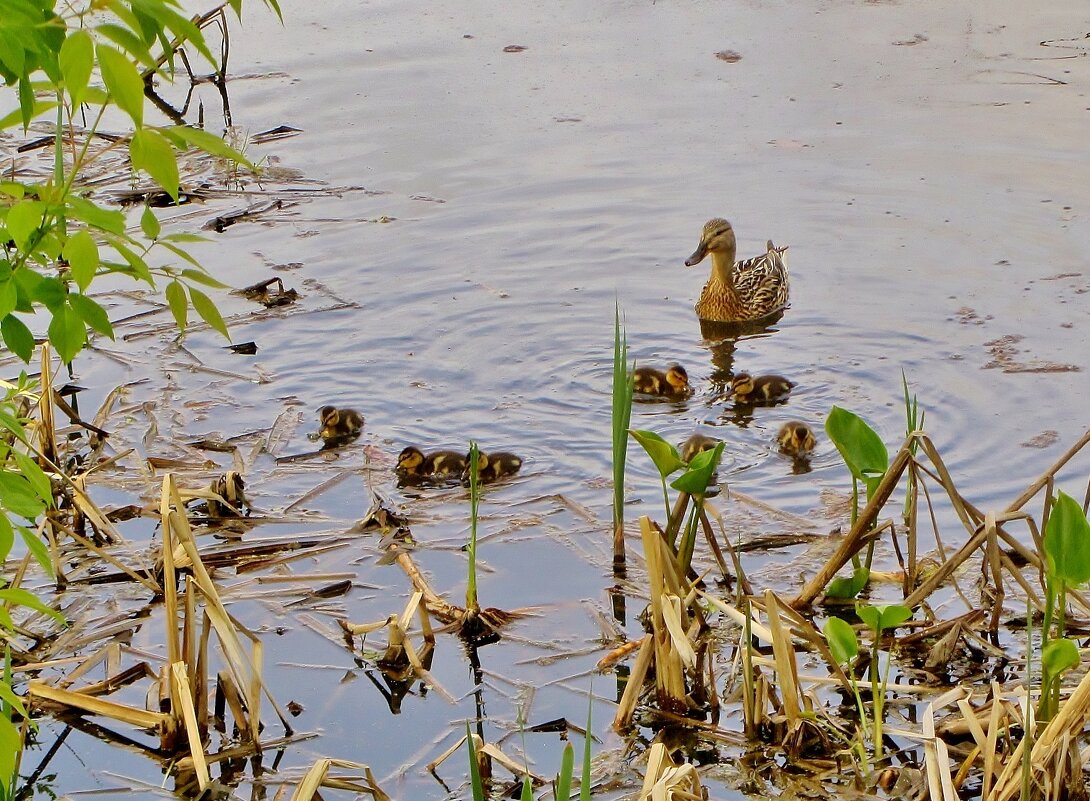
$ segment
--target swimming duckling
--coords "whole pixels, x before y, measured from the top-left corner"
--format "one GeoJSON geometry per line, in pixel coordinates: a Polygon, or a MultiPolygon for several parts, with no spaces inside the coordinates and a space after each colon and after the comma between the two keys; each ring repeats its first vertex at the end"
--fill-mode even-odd
{"type": "Polygon", "coordinates": [[[684,462],[689,463],[698,454],[705,451],[714,449],[721,441],[720,439],[699,433],[695,433],[679,445],[679,450],[681,458],[684,462]]]}
{"type": "Polygon", "coordinates": [[[789,421],[780,428],[776,439],[780,451],[786,455],[799,459],[807,458],[816,446],[816,438],[810,426],[800,421],[789,421]]]}
{"type": "Polygon", "coordinates": [[[747,373],[740,373],[733,377],[731,384],[731,395],[739,402],[747,404],[773,403],[785,400],[788,396],[795,383],[782,376],[776,375],[766,375],[754,377],[747,373]]]}
{"type": "Polygon", "coordinates": [[[323,448],[333,448],[347,444],[358,438],[364,427],[364,416],[358,411],[348,408],[339,408],[329,405],[320,408],[319,415],[321,426],[319,435],[323,442],[323,448]]]}
{"type": "Polygon", "coordinates": [[[711,253],[713,265],[710,276],[695,307],[698,317],[704,321],[733,322],[760,320],[782,312],[787,307],[789,292],[788,271],[783,254],[787,247],[775,247],[770,239],[764,254],[735,263],[737,247],[735,234],[730,223],[723,218],[714,218],[705,224],[697,250],[685,261],[686,266],[694,266],[711,253]]]}
{"type": "Polygon", "coordinates": [[[691,391],[686,370],[679,364],[673,364],[665,372],[649,367],[639,367],[633,373],[634,391],[651,395],[673,397],[687,396],[691,391]]]}
{"type": "Polygon", "coordinates": [[[466,467],[466,457],[459,452],[447,450],[436,451],[426,454],[414,446],[407,446],[399,456],[395,470],[401,480],[406,481],[426,479],[437,480],[456,480],[461,477],[466,467]]]}
{"type": "MultiPolygon", "coordinates": [[[[478,457],[478,476],[481,483],[489,483],[496,480],[514,475],[520,470],[523,461],[521,457],[509,452],[498,452],[486,453],[479,450],[478,457]]],[[[469,454],[465,457],[466,467],[462,477],[464,482],[469,482],[470,476],[469,454]]]]}

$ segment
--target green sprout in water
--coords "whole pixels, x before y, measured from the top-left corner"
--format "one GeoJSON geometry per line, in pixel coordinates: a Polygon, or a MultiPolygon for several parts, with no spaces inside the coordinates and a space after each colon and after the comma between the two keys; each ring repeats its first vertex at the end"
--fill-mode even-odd
{"type": "Polygon", "coordinates": [[[476,442],[471,441],[469,451],[469,463],[468,467],[470,492],[470,538],[467,550],[468,556],[468,573],[466,597],[466,610],[472,612],[479,611],[476,575],[476,561],[478,513],[480,494],[479,469],[479,449],[476,442]]]}

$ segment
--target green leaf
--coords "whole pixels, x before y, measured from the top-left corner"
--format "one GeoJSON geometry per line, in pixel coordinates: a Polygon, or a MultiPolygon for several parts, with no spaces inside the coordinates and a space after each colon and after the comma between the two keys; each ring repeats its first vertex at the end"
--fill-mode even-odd
{"type": "Polygon", "coordinates": [[[842,619],[837,617],[830,617],[825,623],[822,630],[834,658],[839,665],[849,664],[859,653],[858,638],[852,626],[842,619]]]}
{"type": "Polygon", "coordinates": [[[224,289],[229,286],[217,280],[206,272],[201,270],[183,269],[180,275],[190,281],[195,281],[216,289],[224,289]]]}
{"type": "Polygon", "coordinates": [[[468,721],[466,721],[466,740],[469,752],[471,787],[473,801],[485,801],[487,797],[484,791],[477,755],[476,745],[468,721]]]}
{"type": "Polygon", "coordinates": [[[22,199],[26,194],[27,187],[23,184],[9,181],[0,181],[0,193],[4,194],[17,200],[22,199]]]}
{"type": "Polygon", "coordinates": [[[876,605],[857,603],[856,608],[856,613],[872,631],[876,633],[895,628],[912,617],[912,610],[900,604],[876,605]]]}
{"type": "Polygon", "coordinates": [[[1079,664],[1080,660],[1077,644],[1070,639],[1062,638],[1052,640],[1043,648],[1041,656],[1043,670],[1047,676],[1056,677],[1079,664]]]}
{"type": "Polygon", "coordinates": [[[64,363],[70,363],[82,348],[86,341],[86,327],[82,318],[69,306],[65,304],[53,310],[53,317],[47,329],[49,340],[64,363]]]}
{"type": "Polygon", "coordinates": [[[51,505],[52,493],[51,481],[35,460],[26,454],[18,451],[12,451],[11,455],[15,460],[21,474],[28,482],[32,488],[47,506],[51,505]]]}
{"type": "MultiPolygon", "coordinates": [[[[0,715],[0,776],[7,777],[12,777],[16,770],[16,763],[22,753],[24,746],[20,728],[13,724],[8,715],[0,715]]],[[[12,778],[2,778],[5,794],[16,789],[8,786],[12,778]]],[[[11,693],[10,687],[4,682],[0,682],[0,691],[6,690],[7,693],[11,693]]]]}
{"type": "Polygon", "coordinates": [[[141,228],[146,237],[151,240],[155,240],[158,238],[161,228],[159,221],[149,205],[146,204],[141,216],[141,228]]]}
{"type": "Polygon", "coordinates": [[[188,304],[183,286],[178,280],[173,280],[166,286],[165,293],[168,304],[180,331],[184,332],[187,326],[188,320],[187,316],[188,308],[188,304]]]}
{"type": "Polygon", "coordinates": [[[828,585],[825,590],[826,597],[843,599],[854,598],[865,588],[869,579],[870,571],[864,567],[854,569],[852,577],[835,577],[828,585]]]}
{"type": "Polygon", "coordinates": [[[64,246],[63,255],[69,264],[72,276],[81,291],[85,291],[92,281],[98,269],[100,261],[97,243],[87,230],[80,230],[69,238],[64,246]]]}
{"type": "Polygon", "coordinates": [[[54,577],[54,571],[50,555],[45,545],[39,537],[32,531],[23,526],[19,526],[18,529],[26,547],[49,577],[54,577]]]}
{"type": "Polygon", "coordinates": [[[106,209],[77,195],[70,194],[66,197],[67,207],[67,216],[80,220],[91,227],[119,235],[124,235],[126,224],[124,214],[120,211],[106,209]]]}
{"type": "Polygon", "coordinates": [[[28,364],[33,355],[35,343],[33,334],[25,324],[12,314],[9,314],[0,321],[0,332],[8,349],[28,364]]]}
{"type": "Polygon", "coordinates": [[[128,264],[128,273],[135,277],[148,283],[149,285],[154,286],[154,279],[147,264],[143,258],[121,241],[115,239],[111,241],[111,245],[125,260],[128,264]]]}
{"type": "Polygon", "coordinates": [[[74,109],[81,103],[88,84],[94,61],[93,39],[86,30],[76,29],[69,34],[62,45],[58,56],[60,69],[74,109]]]}
{"type": "Polygon", "coordinates": [[[18,474],[7,470],[0,470],[0,503],[13,513],[32,521],[44,512],[45,507],[43,503],[26,480],[18,474]]]}
{"type": "Polygon", "coordinates": [[[3,563],[9,555],[14,542],[14,532],[10,522],[5,514],[0,513],[0,563],[3,563]]]}
{"type": "Polygon", "coordinates": [[[83,320],[89,326],[95,331],[114,340],[114,333],[107,313],[100,304],[83,294],[70,293],[68,297],[68,301],[72,308],[83,320]]]}
{"type": "Polygon", "coordinates": [[[230,337],[225,323],[219,311],[209,297],[190,285],[189,290],[191,303],[194,309],[206,323],[230,341],[230,337]]]}
{"type": "Polygon", "coordinates": [[[1079,503],[1071,496],[1060,490],[1053,503],[1044,534],[1044,548],[1048,573],[1053,577],[1074,585],[1090,581],[1090,524],[1079,503]]]}
{"type": "Polygon", "coordinates": [[[560,771],[556,780],[556,786],[555,798],[565,800],[570,799],[571,782],[573,773],[574,761],[574,750],[571,742],[569,740],[565,745],[562,755],[560,771]]]}
{"type": "Polygon", "coordinates": [[[176,126],[162,131],[177,143],[195,147],[211,155],[219,156],[254,169],[254,165],[240,152],[230,146],[220,137],[201,129],[184,126],[176,126]]]}
{"type": "Polygon", "coordinates": [[[97,47],[98,60],[103,80],[115,103],[131,117],[137,129],[141,129],[144,103],[144,82],[134,64],[124,55],[112,47],[99,43],[97,47]]]}
{"type": "Polygon", "coordinates": [[[46,207],[43,202],[36,200],[23,200],[9,207],[5,221],[5,225],[9,235],[20,249],[26,250],[29,242],[34,233],[42,226],[46,207]]]}
{"type": "MultiPolygon", "coordinates": [[[[0,118],[0,130],[11,127],[18,123],[21,124],[23,119],[23,115],[21,107],[0,118]]],[[[55,108],[57,104],[55,101],[36,101],[33,109],[32,116],[37,117],[55,108]]]]}
{"type": "Polygon", "coordinates": [[[130,143],[129,151],[133,167],[146,171],[176,202],[178,198],[179,173],[174,151],[167,139],[156,131],[149,129],[142,129],[135,132],[130,143]]]}
{"type": "Polygon", "coordinates": [[[886,471],[889,459],[886,447],[876,432],[859,416],[834,405],[827,418],[825,426],[828,436],[837,448],[853,476],[868,485],[868,494],[872,493],[877,481],[886,471]]]}
{"type": "Polygon", "coordinates": [[[115,43],[124,51],[135,58],[150,69],[154,70],[157,65],[145,42],[131,31],[123,26],[112,23],[104,23],[96,27],[96,32],[115,43]]]}
{"type": "Polygon", "coordinates": [[[18,588],[6,588],[0,590],[0,600],[30,608],[48,615],[63,622],[64,616],[47,606],[32,593],[24,589],[18,588]]]}
{"type": "MultiPolygon", "coordinates": [[[[9,708],[14,711],[23,716],[27,715],[25,708],[20,697],[14,693],[10,685],[9,679],[5,676],[4,680],[0,680],[0,697],[9,708]]],[[[5,721],[7,721],[8,715],[4,715],[5,721]]]]}
{"type": "Polygon", "coordinates": [[[19,108],[24,132],[27,130],[34,116],[35,106],[35,99],[31,82],[25,78],[21,78],[18,83],[18,88],[19,108]]]}
{"type": "Polygon", "coordinates": [[[629,433],[644,449],[651,458],[663,479],[678,470],[684,469],[687,465],[681,460],[676,448],[665,440],[659,435],[651,431],[630,429],[629,433]]]}
{"type": "Polygon", "coordinates": [[[672,482],[671,487],[679,491],[694,495],[704,495],[719,464],[726,443],[720,442],[713,449],[704,451],[694,456],[684,473],[672,482]]]}
{"type": "MultiPolygon", "coordinates": [[[[34,279],[25,282],[25,286],[31,298],[35,301],[44,304],[53,313],[64,304],[67,293],[65,285],[61,280],[48,276],[35,275],[34,279]]],[[[18,280],[22,281],[29,278],[28,271],[21,270],[18,275],[18,280]]]]}
{"type": "Polygon", "coordinates": [[[16,282],[10,276],[0,282],[0,320],[15,310],[18,302],[18,292],[16,282]]]}

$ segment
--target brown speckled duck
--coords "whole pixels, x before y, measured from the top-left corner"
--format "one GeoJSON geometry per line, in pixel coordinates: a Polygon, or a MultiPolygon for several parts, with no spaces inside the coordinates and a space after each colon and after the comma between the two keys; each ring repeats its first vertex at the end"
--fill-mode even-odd
{"type": "MultiPolygon", "coordinates": [[[[478,476],[481,483],[490,483],[499,479],[515,475],[521,468],[523,459],[515,454],[508,452],[488,452],[478,451],[478,476]]],[[[470,478],[469,454],[464,458],[467,464],[463,476],[464,482],[469,482],[470,478]]]]}
{"type": "Polygon", "coordinates": [[[808,457],[816,446],[816,438],[810,426],[800,421],[789,421],[780,428],[776,440],[780,451],[786,455],[799,459],[808,457]]]}
{"type": "Polygon", "coordinates": [[[688,266],[694,266],[703,260],[709,252],[712,256],[712,271],[695,307],[698,317],[703,320],[721,322],[735,322],[761,320],[781,312],[787,307],[789,292],[788,272],[784,255],[787,246],[776,248],[770,239],[764,254],[736,263],[736,238],[731,224],[723,218],[715,218],[706,222],[697,250],[684,262],[688,266]]]}
{"type": "Polygon", "coordinates": [[[634,390],[640,393],[668,397],[685,397],[691,393],[687,372],[680,364],[673,364],[665,371],[647,367],[638,367],[633,374],[633,382],[634,390]]]}
{"type": "Polygon", "coordinates": [[[700,453],[709,450],[714,449],[721,441],[720,439],[699,433],[695,433],[680,444],[679,449],[681,459],[686,463],[691,462],[694,457],[700,453]]]}

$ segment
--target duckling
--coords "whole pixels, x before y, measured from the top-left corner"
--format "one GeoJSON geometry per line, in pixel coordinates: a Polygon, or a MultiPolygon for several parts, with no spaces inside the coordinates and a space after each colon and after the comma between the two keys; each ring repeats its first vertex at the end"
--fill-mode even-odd
{"type": "Polygon", "coordinates": [[[681,459],[686,463],[691,462],[694,457],[698,454],[705,451],[714,449],[721,441],[720,439],[699,433],[695,433],[680,444],[679,449],[681,459]]]}
{"type": "Polygon", "coordinates": [[[635,391],[645,394],[672,397],[681,397],[689,395],[691,391],[688,381],[688,376],[684,367],[679,364],[673,364],[665,371],[658,370],[650,367],[641,367],[634,370],[633,378],[635,391]]]}
{"type": "Polygon", "coordinates": [[[329,405],[320,408],[319,415],[321,426],[319,435],[323,442],[323,448],[327,449],[341,446],[349,443],[358,438],[364,426],[364,416],[358,411],[348,408],[339,408],[329,405]]]}
{"type": "Polygon", "coordinates": [[[439,480],[456,480],[461,477],[466,467],[466,457],[457,451],[441,450],[426,454],[414,446],[408,446],[399,455],[395,471],[402,481],[426,479],[439,480]]]}
{"type": "MultiPolygon", "coordinates": [[[[514,475],[520,470],[523,461],[521,457],[509,452],[497,452],[487,453],[478,451],[478,477],[482,483],[490,483],[496,480],[514,475]]],[[[462,477],[465,482],[470,481],[470,472],[469,455],[465,457],[466,467],[462,477]]]]}
{"type": "Polygon", "coordinates": [[[780,428],[776,438],[780,451],[786,455],[798,459],[806,459],[816,446],[816,437],[810,426],[800,421],[789,421],[780,428]]]}
{"type": "Polygon", "coordinates": [[[703,320],[721,322],[736,322],[758,320],[778,314],[787,307],[789,294],[788,272],[784,255],[787,246],[777,248],[770,239],[764,254],[735,263],[737,246],[735,234],[730,223],[723,218],[714,218],[705,223],[698,248],[684,263],[690,267],[696,265],[711,252],[713,265],[710,276],[695,307],[698,317],[703,320]]]}
{"type": "Polygon", "coordinates": [[[775,403],[786,399],[796,384],[783,376],[775,375],[764,375],[754,377],[747,373],[739,373],[732,378],[731,385],[731,394],[739,403],[752,404],[775,403]]]}

